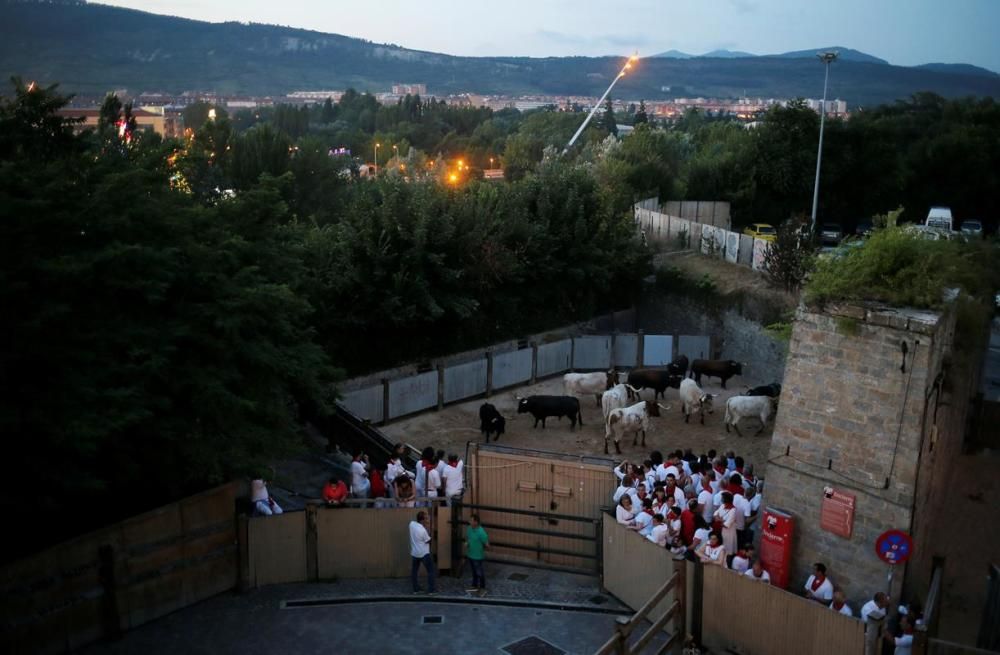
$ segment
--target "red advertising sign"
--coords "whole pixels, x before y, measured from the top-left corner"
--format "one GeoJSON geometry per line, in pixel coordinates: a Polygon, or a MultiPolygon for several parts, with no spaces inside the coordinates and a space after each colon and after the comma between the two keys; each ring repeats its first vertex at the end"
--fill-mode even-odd
{"type": "Polygon", "coordinates": [[[852,535],[856,498],[853,494],[848,494],[827,486],[824,490],[824,495],[821,508],[820,527],[839,536],[850,539],[852,535]]]}
{"type": "Polygon", "coordinates": [[[760,546],[760,558],[764,569],[768,572],[772,585],[782,588],[786,588],[789,580],[792,551],[792,539],[794,524],[794,518],[786,513],[770,507],[764,509],[760,546]]]}

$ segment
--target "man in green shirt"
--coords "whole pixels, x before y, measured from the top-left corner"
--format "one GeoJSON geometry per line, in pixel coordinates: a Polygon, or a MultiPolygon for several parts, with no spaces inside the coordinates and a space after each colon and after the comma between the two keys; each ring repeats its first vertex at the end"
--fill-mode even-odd
{"type": "Polygon", "coordinates": [[[478,591],[481,597],[486,594],[486,588],[484,570],[484,550],[489,548],[489,543],[487,533],[480,525],[478,514],[471,514],[466,533],[467,557],[471,567],[473,577],[471,586],[466,591],[473,592],[478,591]]]}

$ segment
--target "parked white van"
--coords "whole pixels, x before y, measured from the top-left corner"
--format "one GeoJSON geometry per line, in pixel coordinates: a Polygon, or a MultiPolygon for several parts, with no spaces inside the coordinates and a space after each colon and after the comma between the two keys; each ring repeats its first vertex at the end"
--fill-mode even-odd
{"type": "Polygon", "coordinates": [[[926,226],[944,229],[949,231],[953,231],[953,219],[951,210],[947,207],[934,206],[930,208],[925,224],[926,226]]]}

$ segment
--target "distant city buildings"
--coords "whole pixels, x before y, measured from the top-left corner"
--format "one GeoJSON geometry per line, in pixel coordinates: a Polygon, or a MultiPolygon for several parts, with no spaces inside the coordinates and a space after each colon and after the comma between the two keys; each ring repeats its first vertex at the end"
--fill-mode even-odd
{"type": "Polygon", "coordinates": [[[427,96],[427,89],[425,84],[419,83],[421,84],[397,84],[392,86],[392,94],[397,96],[416,95],[427,96]]]}
{"type": "MultiPolygon", "coordinates": [[[[173,116],[167,116],[162,107],[158,108],[134,108],[131,115],[135,118],[138,128],[153,131],[165,138],[180,137],[181,128],[177,119],[173,116]]],[[[97,128],[101,112],[99,108],[65,108],[57,111],[57,115],[64,118],[83,119],[80,123],[76,124],[74,129],[78,132],[88,129],[97,128]]]]}

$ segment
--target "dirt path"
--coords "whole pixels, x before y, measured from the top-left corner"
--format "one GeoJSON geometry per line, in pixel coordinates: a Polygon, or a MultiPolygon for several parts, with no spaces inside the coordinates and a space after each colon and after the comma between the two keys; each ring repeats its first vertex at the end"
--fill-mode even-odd
{"type": "MultiPolygon", "coordinates": [[[[752,419],[745,420],[741,428],[745,436],[740,437],[734,432],[726,434],[723,423],[725,399],[745,389],[737,377],[729,381],[729,389],[722,390],[716,381],[702,385],[707,392],[721,394],[716,400],[716,412],[706,417],[704,427],[695,416],[690,423],[685,424],[676,390],[669,389],[662,403],[672,408],[659,418],[652,418],[653,428],[647,436],[645,448],[622,441],[622,456],[615,455],[613,444],[609,444],[612,458],[641,461],[653,450],[665,451],[690,448],[696,455],[714,449],[721,453],[731,449],[755,465],[757,475],[764,476],[773,423],[769,423],[761,436],[753,436],[760,424],[752,419]]],[[[495,394],[489,399],[507,419],[506,430],[499,444],[577,455],[604,455],[604,429],[601,410],[595,403],[594,397],[581,398],[583,426],[571,431],[568,420],[549,419],[545,429],[532,427],[534,421],[530,414],[517,414],[514,394],[525,396],[535,394],[564,395],[562,377],[558,376],[529,387],[520,387],[495,394]]],[[[418,448],[429,446],[465,456],[467,441],[480,441],[478,410],[484,400],[479,399],[448,406],[438,413],[433,411],[392,422],[381,429],[390,439],[409,443],[418,448]]],[[[650,399],[653,392],[646,390],[643,397],[650,399]]]]}

